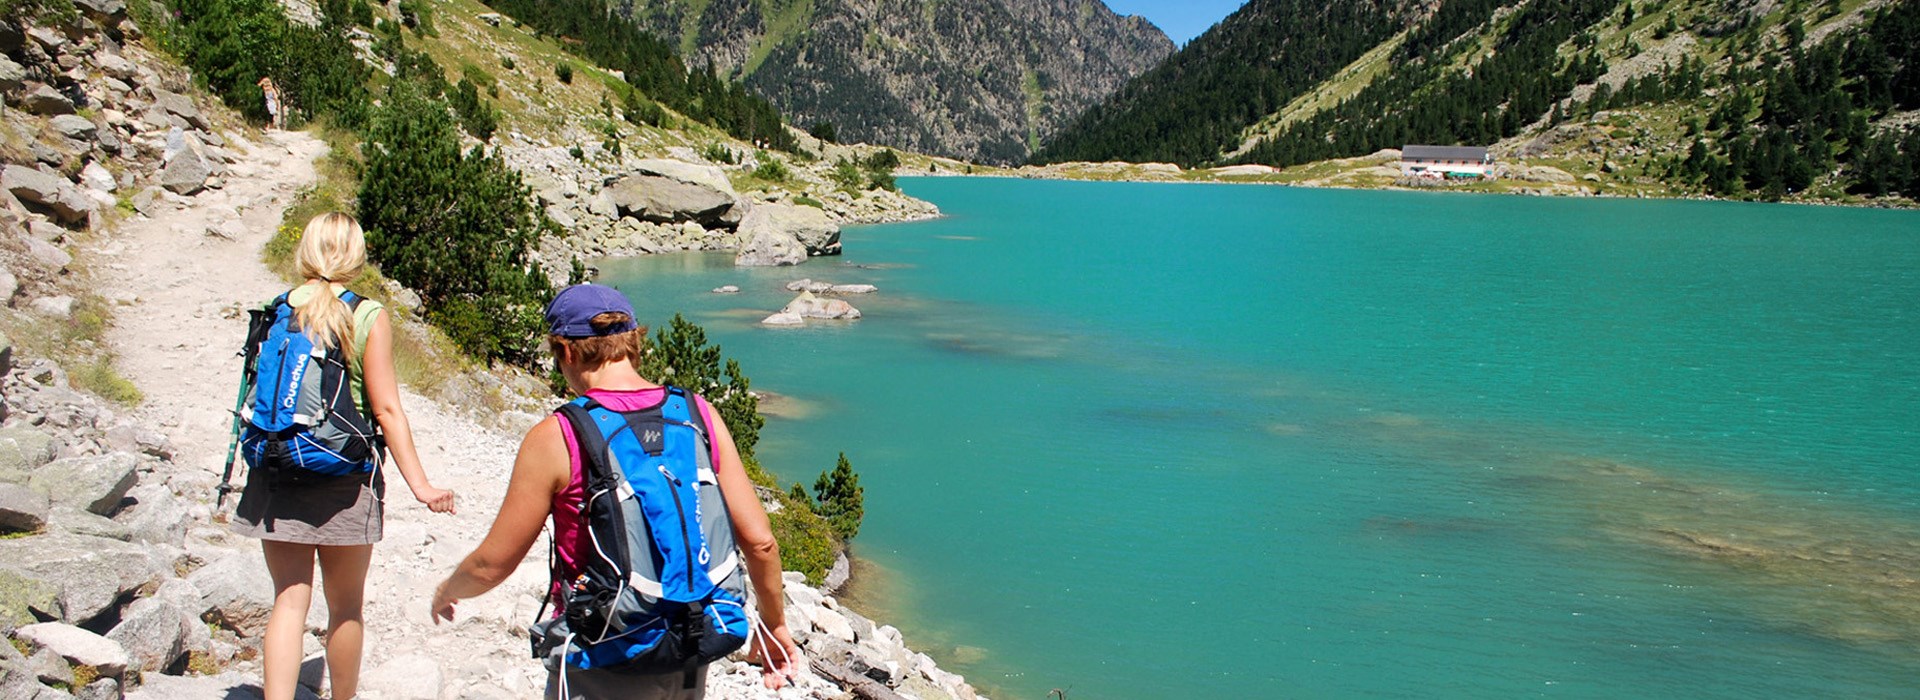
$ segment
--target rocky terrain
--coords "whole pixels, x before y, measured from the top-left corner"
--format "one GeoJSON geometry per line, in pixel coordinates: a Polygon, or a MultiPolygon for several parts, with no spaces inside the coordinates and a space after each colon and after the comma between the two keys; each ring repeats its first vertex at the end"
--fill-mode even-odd
{"type": "MultiPolygon", "coordinates": [[[[184,72],[149,51],[118,0],[79,0],[77,14],[0,22],[0,161],[0,531],[0,697],[10,698],[258,698],[259,643],[273,593],[256,543],[229,535],[215,495],[224,460],[245,308],[286,287],[260,260],[287,206],[318,178],[314,162],[328,147],[305,132],[260,133],[196,93],[184,72]]],[[[537,695],[545,675],[527,656],[524,635],[544,584],[544,554],[534,554],[501,589],[469,602],[457,623],[435,627],[425,612],[430,589],[483,534],[504,487],[517,435],[496,425],[534,418],[479,408],[489,402],[447,400],[406,390],[402,394],[433,481],[460,494],[459,515],[432,515],[398,487],[388,490],[388,527],[370,575],[363,698],[517,698],[537,695]]],[[[757,670],[737,661],[717,662],[709,672],[713,698],[974,698],[972,687],[906,646],[898,630],[864,619],[789,573],[785,606],[810,663],[797,687],[777,693],[759,688],[757,670]]],[[[540,409],[533,382],[478,373],[449,382],[540,409]]],[[[318,604],[308,616],[302,698],[326,692],[319,637],[327,616],[318,604]]],[[[394,308],[402,333],[419,331],[403,302],[394,308]]],[[[781,206],[755,200],[735,230],[749,230],[752,213],[781,206]]],[[[655,211],[643,197],[625,201],[628,214],[655,211]]],[[[634,174],[665,178],[658,164],[634,174]]],[[[552,205],[564,209],[578,197],[560,196],[552,205]]]]}
{"type": "Polygon", "coordinates": [[[1173,42],[1143,18],[1117,15],[1100,0],[914,0],[906,3],[871,0],[713,0],[654,0],[628,3],[634,20],[660,36],[678,38],[689,63],[711,65],[724,74],[738,76],[799,124],[834,123],[842,140],[867,142],[989,163],[1021,163],[1043,138],[1173,52],[1173,42]]]}

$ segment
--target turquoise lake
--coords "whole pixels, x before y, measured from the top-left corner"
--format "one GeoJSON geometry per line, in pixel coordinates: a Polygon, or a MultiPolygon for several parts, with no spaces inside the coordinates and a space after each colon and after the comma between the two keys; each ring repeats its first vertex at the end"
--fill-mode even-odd
{"type": "Polygon", "coordinates": [[[730,255],[676,255],[599,262],[603,281],[626,289],[650,326],[682,312],[743,365],[755,388],[787,396],[762,432],[761,461],[785,481],[810,483],[845,451],[866,490],[856,604],[995,698],[1042,698],[1058,687],[1073,699],[1302,697],[1915,698],[1920,690],[1920,212],[1709,202],[1596,200],[1264,187],[909,178],[902,187],[944,209],[943,220],[845,230],[845,255],[781,269],[733,269],[730,255]],[[771,329],[756,323],[794,296],[783,284],[798,278],[878,285],[878,294],[847,297],[866,318],[771,329]]]}

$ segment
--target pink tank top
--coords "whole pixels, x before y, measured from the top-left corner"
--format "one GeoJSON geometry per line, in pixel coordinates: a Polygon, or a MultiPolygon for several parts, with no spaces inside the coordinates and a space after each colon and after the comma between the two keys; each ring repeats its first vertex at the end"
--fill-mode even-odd
{"type": "MultiPolygon", "coordinates": [[[[579,553],[589,546],[581,515],[585,492],[583,482],[581,458],[573,429],[564,415],[558,415],[558,421],[568,450],[570,477],[567,487],[554,496],[550,509],[559,578],[551,583],[550,593],[556,605],[560,602],[563,581],[570,580],[579,574],[579,553]]],[[[655,387],[641,390],[589,390],[585,394],[610,410],[625,411],[647,409],[665,401],[665,387],[655,387]]],[[[712,407],[703,397],[692,395],[706,425],[713,426],[716,421],[712,407]]],[[[716,443],[710,446],[710,459],[717,473],[721,465],[719,449],[716,443]]]]}

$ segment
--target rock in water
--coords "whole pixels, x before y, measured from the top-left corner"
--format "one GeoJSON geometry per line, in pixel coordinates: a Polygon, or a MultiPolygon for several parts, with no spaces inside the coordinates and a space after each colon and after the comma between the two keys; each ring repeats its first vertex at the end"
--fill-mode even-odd
{"type": "Polygon", "coordinates": [[[741,223],[739,231],[744,242],[735,262],[740,266],[768,266],[797,264],[810,256],[839,254],[841,249],[839,227],[833,224],[824,211],[811,207],[776,204],[761,204],[752,208],[741,223]]]}
{"type": "Polygon", "coordinates": [[[811,319],[857,319],[862,317],[861,312],[842,299],[821,299],[808,292],[800,292],[781,312],[811,319]]]}

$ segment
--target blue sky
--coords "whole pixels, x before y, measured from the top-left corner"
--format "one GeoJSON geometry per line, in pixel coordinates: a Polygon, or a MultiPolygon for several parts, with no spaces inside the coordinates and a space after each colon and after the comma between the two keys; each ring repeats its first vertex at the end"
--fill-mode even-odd
{"type": "Polygon", "coordinates": [[[1114,11],[1123,15],[1142,15],[1162,30],[1177,44],[1183,45],[1243,5],[1245,0],[1104,0],[1114,11]]]}

